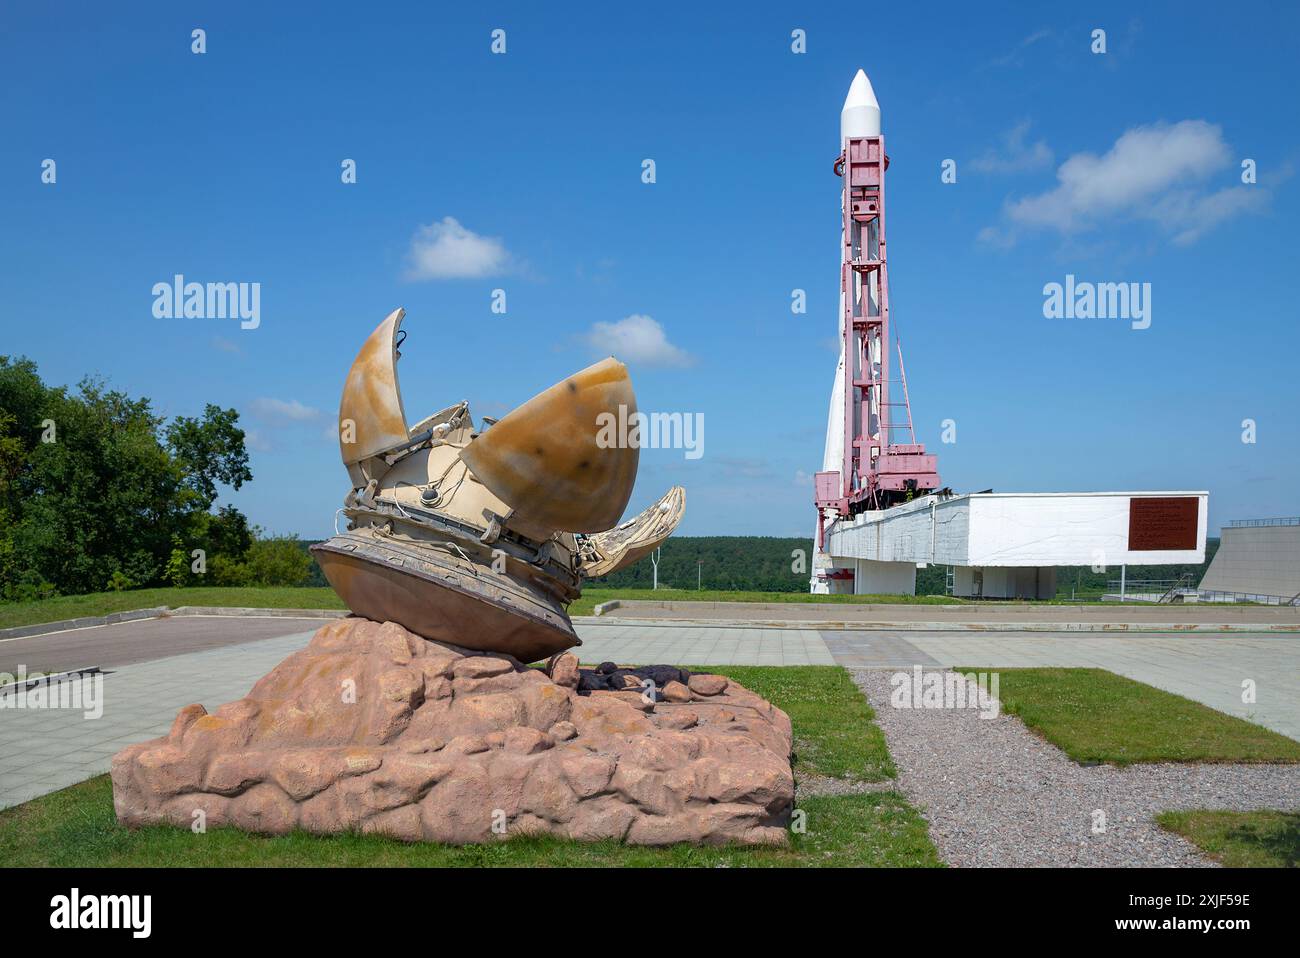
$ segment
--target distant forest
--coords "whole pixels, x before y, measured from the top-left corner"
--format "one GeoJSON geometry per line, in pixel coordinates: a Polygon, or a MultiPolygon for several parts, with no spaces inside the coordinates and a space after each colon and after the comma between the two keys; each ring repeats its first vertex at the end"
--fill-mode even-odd
{"type": "MultiPolygon", "coordinates": [[[[805,592],[808,588],[811,538],[752,537],[674,537],[665,542],[659,564],[659,587],[694,589],[699,584],[703,589],[788,592],[805,592]],[[796,549],[805,555],[802,571],[794,572],[796,549]]],[[[1119,578],[1119,567],[1112,567],[1102,574],[1085,567],[1058,567],[1058,596],[1097,595],[1106,590],[1109,582],[1119,578]]],[[[1209,538],[1206,545],[1206,563],[1164,566],[1128,566],[1127,579],[1177,579],[1190,572],[1193,586],[1199,582],[1220,541],[1209,538]]],[[[651,561],[648,557],[630,567],[591,583],[614,588],[650,588],[654,579],[651,561]]],[[[946,592],[947,566],[935,565],[917,571],[917,594],[940,595],[946,592]]]]}
{"type": "MultiPolygon", "coordinates": [[[[673,537],[664,543],[659,564],[659,588],[694,589],[698,584],[704,589],[739,591],[804,592],[808,589],[812,538],[754,537],[673,537]],[[804,554],[803,571],[793,571],[797,549],[804,554]]],[[[1107,590],[1109,582],[1119,579],[1119,567],[1112,567],[1104,573],[1095,573],[1088,567],[1058,567],[1058,597],[1096,596],[1107,590]]],[[[1190,573],[1196,586],[1218,547],[1219,539],[1207,539],[1205,563],[1167,566],[1128,566],[1127,575],[1129,581],[1147,579],[1173,580],[1190,573]]],[[[650,589],[653,583],[653,567],[649,557],[610,576],[589,580],[591,584],[609,588],[650,589]]],[[[917,595],[943,595],[946,590],[947,566],[936,565],[917,570],[917,595]]],[[[307,585],[328,585],[318,567],[313,560],[307,585]]],[[[305,541],[300,544],[304,549],[312,543],[305,541]]]]}
{"type": "MultiPolygon", "coordinates": [[[[673,536],[664,543],[659,564],[659,586],[693,590],[698,584],[705,589],[744,591],[802,592],[808,589],[812,542],[810,538],[752,537],[695,537],[673,536]],[[795,549],[803,555],[801,571],[796,572],[792,567],[795,549]]],[[[589,580],[594,584],[618,588],[650,588],[653,583],[653,566],[648,556],[630,567],[605,577],[589,580]]]]}

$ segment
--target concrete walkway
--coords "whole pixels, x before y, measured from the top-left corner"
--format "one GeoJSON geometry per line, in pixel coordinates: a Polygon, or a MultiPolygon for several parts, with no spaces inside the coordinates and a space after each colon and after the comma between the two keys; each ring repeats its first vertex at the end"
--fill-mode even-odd
{"type": "Polygon", "coordinates": [[[1112,625],[1120,627],[1169,626],[1175,628],[1202,625],[1264,629],[1300,630],[1300,607],[1215,604],[1173,604],[1097,603],[1074,605],[986,602],[961,604],[809,602],[754,603],[738,602],[620,600],[618,607],[605,614],[620,619],[713,622],[739,624],[783,624],[792,627],[808,624],[825,628],[841,626],[846,628],[914,624],[924,627],[947,624],[958,626],[976,625],[993,628],[1031,623],[1055,624],[1063,630],[1072,625],[1112,625]]]}
{"type": "Polygon", "coordinates": [[[709,626],[672,623],[623,623],[618,621],[584,620],[574,624],[584,645],[575,650],[584,664],[596,664],[605,660],[632,665],[669,663],[680,665],[834,665],[835,660],[819,632],[813,629],[709,626]]]}
{"type": "MultiPolygon", "coordinates": [[[[313,632],[300,632],[271,639],[217,648],[122,666],[102,675],[102,716],[88,719],[80,709],[0,709],[0,808],[20,803],[108,771],[112,756],[124,746],[166,734],[179,708],[198,701],[210,710],[246,695],[254,683],[288,655],[306,645],[313,632]]],[[[93,681],[95,677],[84,677],[66,685],[93,681]]]]}
{"type": "Polygon", "coordinates": [[[1083,667],[1104,669],[1193,700],[1300,740],[1300,637],[1277,634],[1105,635],[1069,633],[990,633],[981,635],[958,633],[929,634],[901,633],[895,638],[903,638],[938,666],[1043,667],[1083,667]],[[1255,703],[1243,703],[1243,682],[1254,682],[1255,703]]]}
{"type": "Polygon", "coordinates": [[[165,617],[82,628],[24,637],[0,640],[0,671],[14,674],[21,663],[28,672],[40,671],[46,673],[93,666],[107,668],[308,631],[315,631],[331,619],[272,616],[243,616],[239,617],[191,615],[176,617],[165,617]]]}

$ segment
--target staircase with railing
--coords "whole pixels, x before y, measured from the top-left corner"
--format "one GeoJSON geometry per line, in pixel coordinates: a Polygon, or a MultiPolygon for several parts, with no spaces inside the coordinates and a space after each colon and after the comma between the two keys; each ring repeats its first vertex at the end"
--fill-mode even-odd
{"type": "Polygon", "coordinates": [[[1194,577],[1192,573],[1185,573],[1157,600],[1157,604],[1169,604],[1182,600],[1189,593],[1195,594],[1196,590],[1193,581],[1194,577]]]}

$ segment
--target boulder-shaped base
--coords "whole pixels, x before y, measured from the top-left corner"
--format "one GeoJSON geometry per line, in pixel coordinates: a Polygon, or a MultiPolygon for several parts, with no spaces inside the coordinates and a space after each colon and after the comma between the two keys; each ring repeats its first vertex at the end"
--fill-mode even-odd
{"type": "Polygon", "coordinates": [[[351,618],[329,624],[255,685],[247,697],[208,713],[200,704],[182,708],[167,736],[123,749],[112,762],[115,812],[124,824],[226,825],[274,835],[298,828],[317,833],[374,832],[409,841],[482,842],[524,833],[548,833],[580,840],[616,839],[636,844],[703,843],[783,844],[793,801],[790,721],[783,711],[721,675],[691,675],[688,684],[672,681],[672,699],[635,690],[580,692],[576,658],[567,654],[551,661],[549,674],[509,658],[428,641],[395,624],[351,618]]]}

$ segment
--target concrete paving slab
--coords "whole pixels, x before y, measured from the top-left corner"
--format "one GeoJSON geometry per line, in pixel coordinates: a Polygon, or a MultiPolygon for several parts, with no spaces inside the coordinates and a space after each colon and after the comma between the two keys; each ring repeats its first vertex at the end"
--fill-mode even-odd
{"type": "Polygon", "coordinates": [[[875,623],[919,623],[950,622],[956,624],[982,623],[991,625],[1035,622],[1065,625],[1120,623],[1126,624],[1167,623],[1187,625],[1220,624],[1235,626],[1256,623],[1285,628],[1300,628],[1300,607],[1211,604],[1174,604],[1094,603],[1078,605],[1058,605],[1011,602],[992,602],[937,604],[798,602],[765,603],[626,600],[611,615],[613,620],[675,620],[696,623],[723,622],[779,625],[791,622],[839,623],[850,628],[875,623]]]}
{"type": "Polygon", "coordinates": [[[813,630],[797,629],[731,628],[715,626],[694,626],[682,629],[670,622],[632,625],[608,625],[598,620],[584,620],[575,624],[583,645],[576,650],[584,664],[594,664],[607,660],[629,665],[668,663],[689,665],[784,664],[834,664],[834,659],[820,635],[813,630]]]}
{"type": "Polygon", "coordinates": [[[272,617],[243,617],[187,615],[126,622],[0,641],[0,672],[16,674],[20,664],[30,673],[93,666],[105,668],[182,655],[194,652],[316,630],[331,619],[272,617]]]}
{"type": "Polygon", "coordinates": [[[909,667],[915,663],[932,668],[938,664],[908,640],[894,633],[843,630],[821,631],[820,637],[839,665],[856,668],[876,668],[909,667]]]}
{"type": "MultiPolygon", "coordinates": [[[[103,676],[103,715],[87,720],[80,710],[0,708],[0,730],[7,742],[4,764],[0,764],[0,808],[8,807],[108,771],[112,755],[126,745],[165,734],[180,707],[199,701],[210,710],[244,695],[259,678],[294,651],[305,646],[314,632],[302,632],[125,665],[103,676]]],[[[155,624],[159,619],[131,624],[137,627],[155,624]]]]}

